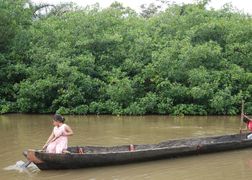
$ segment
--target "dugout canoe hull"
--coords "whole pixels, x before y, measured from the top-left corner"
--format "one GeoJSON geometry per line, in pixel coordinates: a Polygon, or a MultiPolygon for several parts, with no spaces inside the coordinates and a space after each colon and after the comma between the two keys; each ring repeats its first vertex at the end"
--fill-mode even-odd
{"type": "Polygon", "coordinates": [[[146,161],[169,158],[179,157],[193,155],[216,152],[248,148],[252,147],[252,140],[246,139],[247,134],[235,134],[231,135],[217,136],[213,137],[199,138],[188,139],[172,140],[167,141],[156,144],[144,144],[134,145],[134,150],[130,151],[130,146],[128,145],[107,147],[90,146],[86,146],[80,147],[84,150],[84,154],[78,153],[79,147],[69,147],[68,150],[72,153],[60,154],[46,153],[39,150],[28,150],[24,152],[25,157],[30,161],[34,163],[38,168],[42,170],[59,169],[71,169],[84,168],[98,166],[112,165],[146,161]]]}

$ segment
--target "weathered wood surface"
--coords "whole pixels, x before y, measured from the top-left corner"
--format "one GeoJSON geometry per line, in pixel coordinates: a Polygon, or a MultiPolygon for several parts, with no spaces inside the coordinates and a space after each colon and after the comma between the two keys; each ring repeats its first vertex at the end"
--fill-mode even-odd
{"type": "Polygon", "coordinates": [[[175,140],[171,140],[163,142],[156,144],[152,144],[134,145],[135,151],[129,151],[129,145],[117,146],[109,147],[87,146],[82,146],[85,154],[78,154],[78,147],[69,147],[68,150],[72,153],[62,154],[51,154],[47,153],[37,150],[29,150],[24,153],[28,160],[34,162],[41,170],[54,169],[69,169],[84,168],[88,167],[110,165],[121,164],[144,161],[159,159],[169,158],[192,155],[207,153],[224,151],[247,148],[252,147],[252,140],[245,139],[247,134],[236,134],[232,135],[228,135],[212,137],[200,138],[187,139],[175,140]]]}

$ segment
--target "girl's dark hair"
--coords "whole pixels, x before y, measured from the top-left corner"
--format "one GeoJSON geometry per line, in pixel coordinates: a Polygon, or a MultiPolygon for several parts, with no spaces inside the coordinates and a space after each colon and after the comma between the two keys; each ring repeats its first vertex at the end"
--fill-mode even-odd
{"type": "Polygon", "coordinates": [[[58,114],[55,114],[53,118],[54,120],[59,122],[64,123],[65,119],[62,115],[58,114]]]}
{"type": "Polygon", "coordinates": [[[243,122],[246,123],[250,121],[246,118],[243,118],[243,122]]]}

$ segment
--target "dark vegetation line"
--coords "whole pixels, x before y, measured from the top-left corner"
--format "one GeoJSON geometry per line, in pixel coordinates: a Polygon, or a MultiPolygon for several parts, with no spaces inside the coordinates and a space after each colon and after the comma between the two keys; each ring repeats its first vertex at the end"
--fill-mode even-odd
{"type": "Polygon", "coordinates": [[[144,6],[141,13],[136,13],[133,9],[123,7],[120,3],[113,3],[109,8],[101,9],[98,5],[84,8],[71,4],[63,4],[55,6],[45,5],[36,5],[26,0],[0,0],[0,112],[51,113],[56,111],[62,114],[112,114],[141,115],[146,114],[205,115],[209,114],[234,115],[239,113],[241,98],[246,101],[245,112],[252,114],[252,16],[233,11],[231,7],[226,6],[221,10],[209,10],[205,8],[208,1],[200,1],[196,4],[179,5],[173,4],[167,6],[166,10],[159,11],[159,7],[154,5],[144,6]]]}

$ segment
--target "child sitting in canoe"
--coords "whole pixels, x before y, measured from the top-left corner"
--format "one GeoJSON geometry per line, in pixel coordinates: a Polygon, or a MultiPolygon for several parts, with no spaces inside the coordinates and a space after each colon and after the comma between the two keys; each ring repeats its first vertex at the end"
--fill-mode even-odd
{"type": "Polygon", "coordinates": [[[46,150],[46,152],[51,153],[62,153],[67,150],[68,136],[74,135],[72,130],[68,125],[63,122],[65,121],[64,117],[58,114],[55,114],[53,118],[53,122],[54,128],[52,132],[47,141],[43,147],[43,150],[46,150]]]}
{"type": "MultiPolygon", "coordinates": [[[[245,114],[241,115],[243,116],[243,122],[246,123],[246,129],[241,129],[241,131],[248,131],[248,129],[251,133],[252,131],[252,119],[245,115],[245,114]]],[[[248,135],[247,138],[248,139],[252,139],[252,133],[248,135]]]]}

